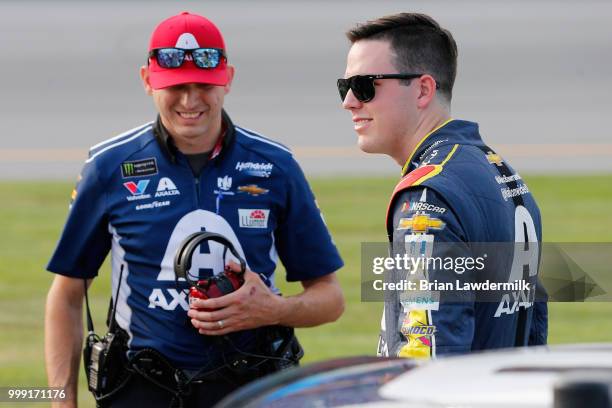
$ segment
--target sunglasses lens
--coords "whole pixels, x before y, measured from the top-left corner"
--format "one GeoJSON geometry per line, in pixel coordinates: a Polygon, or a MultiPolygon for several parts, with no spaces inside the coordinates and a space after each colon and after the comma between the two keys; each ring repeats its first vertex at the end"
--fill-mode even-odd
{"type": "Polygon", "coordinates": [[[365,76],[354,76],[347,79],[338,79],[337,84],[338,90],[343,103],[349,90],[351,90],[357,99],[362,102],[370,102],[374,97],[375,91],[374,89],[373,80],[365,76]]]}
{"type": "Polygon", "coordinates": [[[364,102],[368,102],[374,98],[374,94],[375,92],[373,83],[373,79],[363,76],[355,76],[350,78],[351,82],[351,88],[355,96],[359,101],[364,102]]]}
{"type": "Polygon", "coordinates": [[[337,82],[337,86],[340,96],[342,103],[345,99],[348,92],[350,88],[350,84],[349,79],[338,79],[337,82]]]}
{"type": "Polygon", "coordinates": [[[220,50],[216,49],[206,49],[202,48],[202,49],[193,50],[192,53],[194,62],[198,67],[203,68],[214,68],[218,66],[220,62],[222,56],[220,50]]]}
{"type": "Polygon", "coordinates": [[[176,68],[180,67],[184,60],[185,54],[183,50],[172,48],[167,48],[163,49],[157,49],[157,61],[160,66],[164,68],[176,68]]]}

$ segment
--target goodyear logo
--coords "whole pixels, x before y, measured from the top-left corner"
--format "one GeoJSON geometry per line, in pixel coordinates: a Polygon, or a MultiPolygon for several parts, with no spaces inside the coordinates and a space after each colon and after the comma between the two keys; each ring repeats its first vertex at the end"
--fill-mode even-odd
{"type": "Polygon", "coordinates": [[[155,158],[147,158],[142,160],[123,162],[121,165],[122,178],[127,178],[145,176],[154,175],[158,173],[158,170],[155,158]]]}

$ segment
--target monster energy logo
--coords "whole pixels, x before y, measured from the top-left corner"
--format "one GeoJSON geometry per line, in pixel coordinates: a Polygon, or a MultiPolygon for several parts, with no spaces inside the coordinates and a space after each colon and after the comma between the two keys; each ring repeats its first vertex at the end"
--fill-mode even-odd
{"type": "Polygon", "coordinates": [[[142,176],[153,175],[158,173],[158,171],[155,158],[148,158],[140,160],[136,161],[124,162],[121,165],[121,170],[123,178],[137,177],[142,176]]]}
{"type": "Polygon", "coordinates": [[[123,163],[123,172],[124,176],[132,176],[134,173],[134,164],[132,163],[123,163]]]}

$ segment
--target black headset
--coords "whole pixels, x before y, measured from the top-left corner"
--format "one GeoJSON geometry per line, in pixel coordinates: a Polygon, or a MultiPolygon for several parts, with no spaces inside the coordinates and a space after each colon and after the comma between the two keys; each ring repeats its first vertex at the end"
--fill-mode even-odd
{"type": "Polygon", "coordinates": [[[182,277],[192,286],[196,285],[198,280],[191,280],[189,276],[189,271],[192,265],[192,257],[195,250],[203,241],[213,241],[221,244],[228,249],[233,256],[238,259],[240,266],[240,270],[239,274],[244,274],[246,270],[246,261],[240,255],[231,242],[224,236],[216,233],[208,232],[197,232],[188,236],[180,245],[176,253],[174,260],[174,269],[177,280],[182,277]]]}

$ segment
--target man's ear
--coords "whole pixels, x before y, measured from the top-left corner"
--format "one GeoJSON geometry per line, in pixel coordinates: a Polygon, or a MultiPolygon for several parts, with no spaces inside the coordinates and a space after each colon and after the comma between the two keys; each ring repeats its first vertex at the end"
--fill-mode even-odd
{"type": "Polygon", "coordinates": [[[228,64],[226,69],[228,80],[227,84],[224,87],[224,91],[227,95],[230,91],[235,72],[235,67],[232,65],[228,64]]]}
{"type": "Polygon", "coordinates": [[[145,91],[148,95],[152,95],[153,91],[153,89],[150,83],[149,78],[149,71],[148,67],[143,65],[140,69],[140,75],[145,91]]]}
{"type": "Polygon", "coordinates": [[[417,106],[422,109],[426,109],[435,97],[437,91],[436,86],[436,80],[430,75],[426,74],[419,78],[419,94],[417,100],[417,106]]]}

